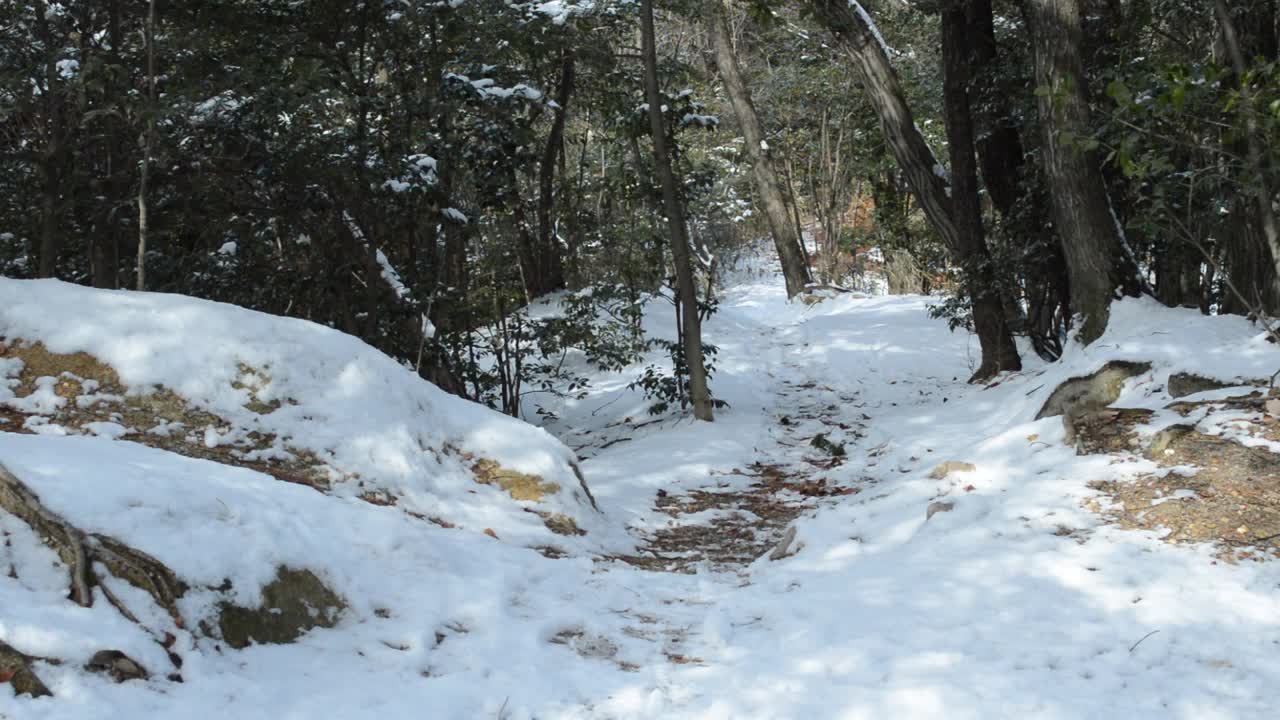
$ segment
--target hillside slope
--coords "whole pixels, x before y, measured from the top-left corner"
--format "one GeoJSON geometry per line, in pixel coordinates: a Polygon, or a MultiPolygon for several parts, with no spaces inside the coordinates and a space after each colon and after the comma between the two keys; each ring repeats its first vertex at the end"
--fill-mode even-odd
{"type": "MultiPolygon", "coordinates": [[[[173,298],[211,340],[189,339],[217,362],[219,378],[162,373],[164,348],[184,348],[157,330],[142,345],[110,344],[100,327],[137,328],[156,306],[127,323],[70,330],[36,326],[36,300],[10,295],[26,307],[4,332],[46,340],[52,353],[91,349],[131,386],[162,381],[182,403],[160,394],[109,402],[115,421],[55,398],[104,392],[68,378],[41,381],[10,362],[9,422],[29,432],[0,432],[0,459],[68,523],[87,533],[123,539],[169,566],[190,585],[172,612],[103,568],[91,608],[68,600],[68,568],[22,520],[0,511],[0,641],[24,653],[54,697],[0,696],[0,716],[8,718],[290,717],[605,718],[1256,718],[1280,702],[1280,573],[1265,511],[1197,535],[1198,508],[1251,513],[1280,482],[1280,433],[1257,384],[1280,366],[1280,352],[1249,322],[1127,300],[1116,304],[1107,336],[1049,365],[1024,352],[1027,368],[983,387],[966,385],[977,343],[927,315],[934,298],[837,295],[811,306],[788,302],[776,272],[753,261],[731,278],[706,333],[719,348],[712,388],[727,404],[713,425],[647,412],[649,401],[626,385],[647,363],[596,376],[585,398],[538,396],[555,418],[547,428],[577,449],[601,513],[571,495],[576,484],[563,447],[498,415],[458,406],[478,423],[540,441],[535,454],[565,458],[546,506],[574,517],[587,535],[555,535],[533,511],[543,506],[474,482],[474,461],[439,450],[456,475],[421,479],[387,459],[367,429],[398,427],[364,402],[403,392],[427,399],[427,415],[454,407],[397,366],[369,357],[356,366],[385,369],[394,392],[343,393],[344,372],[360,345],[299,324],[254,335],[242,310],[173,298]],[[198,624],[232,606],[252,608],[285,568],[302,565],[335,594],[313,614],[334,620],[286,644],[234,645],[198,624]],[[1090,411],[1038,417],[1060,390],[1120,361],[1130,364],[1090,411]],[[150,678],[119,683],[86,667],[101,650],[120,650],[149,669],[150,678]],[[319,385],[327,426],[269,420],[319,385]],[[1246,448],[1251,469],[1232,480],[1192,450],[1246,448]],[[143,410],[188,425],[169,434],[116,434],[143,410]],[[105,589],[134,612],[134,623],[106,601],[105,589]],[[242,354],[210,346],[252,337],[242,354]],[[277,446],[290,457],[233,455],[277,446]],[[308,337],[337,348],[308,350],[308,337]]],[[[417,437],[517,466],[528,445],[505,455],[447,416],[417,437]]],[[[134,298],[44,284],[14,286],[108,309],[134,298]]],[[[646,332],[670,333],[670,306],[649,306],[646,332]]],[[[408,423],[418,405],[386,398],[408,423]]]]}

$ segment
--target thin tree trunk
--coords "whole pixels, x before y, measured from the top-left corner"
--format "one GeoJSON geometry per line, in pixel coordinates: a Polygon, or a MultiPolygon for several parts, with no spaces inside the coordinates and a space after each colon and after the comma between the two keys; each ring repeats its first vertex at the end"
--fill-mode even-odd
{"type": "Polygon", "coordinates": [[[147,250],[149,226],[148,209],[148,184],[154,142],[156,103],[157,97],[154,43],[155,39],[154,27],[155,23],[155,0],[150,0],[146,25],[146,40],[148,71],[148,110],[146,127],[143,145],[143,156],[141,166],[138,199],[139,232],[137,254],[136,289],[140,291],[145,290],[146,285],[145,272],[145,255],[147,250]]]}
{"type": "MultiPolygon", "coordinates": [[[[103,142],[105,146],[105,185],[107,198],[99,210],[94,234],[90,239],[93,283],[96,288],[115,289],[119,287],[119,267],[120,223],[116,222],[117,202],[128,192],[124,186],[127,174],[122,172],[130,140],[127,125],[122,117],[112,115],[104,118],[107,128],[103,142]]],[[[107,54],[107,62],[119,65],[123,39],[120,20],[120,0],[110,0],[107,4],[110,50],[107,54]]],[[[107,77],[102,95],[108,105],[117,105],[122,90],[115,78],[107,77]]]]}
{"type": "Polygon", "coordinates": [[[1010,124],[1011,112],[1008,96],[993,81],[994,65],[997,57],[992,0],[970,0],[967,4],[969,41],[972,60],[971,76],[976,80],[972,84],[980,95],[979,100],[970,104],[975,110],[977,148],[981,164],[982,178],[992,203],[1002,216],[1008,217],[1020,195],[1018,185],[1020,172],[1023,162],[1023,148],[1018,128],[1010,124]]]}
{"type": "Polygon", "coordinates": [[[811,281],[798,236],[790,220],[778,177],[768,150],[762,126],[741,71],[732,43],[722,0],[707,0],[707,23],[713,46],[716,65],[745,140],[747,153],[751,161],[757,191],[761,199],[783,270],[788,297],[792,297],[801,292],[811,281]]]}
{"type": "Polygon", "coordinates": [[[684,353],[689,375],[690,397],[695,418],[706,421],[713,421],[713,414],[703,361],[700,322],[683,210],[668,150],[658,81],[656,46],[652,0],[641,0],[640,11],[644,83],[651,129],[655,169],[659,176],[668,223],[682,316],[684,353]]]}
{"type": "Polygon", "coordinates": [[[55,95],[55,85],[58,80],[53,34],[48,23],[48,4],[42,0],[36,4],[35,11],[37,32],[44,47],[45,58],[44,77],[45,85],[42,97],[46,127],[45,145],[37,166],[41,182],[40,227],[40,238],[37,255],[38,259],[38,278],[52,278],[55,274],[57,258],[60,247],[58,226],[59,200],[61,189],[60,167],[64,150],[64,121],[60,98],[55,95]]]}
{"type": "Polygon", "coordinates": [[[944,66],[944,109],[951,166],[952,205],[958,234],[955,252],[965,271],[966,289],[971,301],[974,326],[982,348],[982,361],[971,381],[985,380],[1001,372],[1021,370],[1019,357],[1007,325],[996,276],[985,241],[978,187],[972,120],[968,95],[970,55],[967,41],[968,25],[964,3],[959,0],[950,0],[942,15],[942,50],[944,66]]]}
{"type": "Polygon", "coordinates": [[[553,215],[555,197],[554,186],[556,159],[562,146],[570,99],[574,90],[575,74],[575,59],[569,51],[564,51],[561,63],[561,75],[557,91],[553,122],[541,157],[539,171],[539,185],[537,266],[538,276],[532,297],[563,288],[565,284],[563,262],[556,237],[553,215]]]}
{"type": "Polygon", "coordinates": [[[1037,86],[1041,88],[1037,102],[1043,134],[1042,155],[1054,226],[1062,247],[1070,281],[1072,312],[1084,318],[1078,336],[1086,345],[1101,336],[1106,327],[1114,291],[1119,286],[1115,257],[1119,254],[1122,242],[1116,220],[1111,212],[1103,178],[1096,156],[1067,139],[1086,137],[1090,127],[1085,75],[1079,54],[1081,31],[1079,0],[1026,0],[1025,7],[1032,32],[1037,86]]]}

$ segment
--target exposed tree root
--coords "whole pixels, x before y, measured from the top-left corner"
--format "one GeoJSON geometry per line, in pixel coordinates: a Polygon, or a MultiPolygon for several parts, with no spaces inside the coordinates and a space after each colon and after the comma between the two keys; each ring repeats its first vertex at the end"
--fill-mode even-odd
{"type": "Polygon", "coordinates": [[[7,683],[11,684],[16,694],[25,694],[33,697],[52,696],[51,692],[30,668],[30,658],[4,642],[0,640],[0,683],[7,683]]]}
{"type": "Polygon", "coordinates": [[[46,545],[55,551],[69,568],[70,580],[69,598],[85,608],[93,604],[92,587],[99,586],[110,603],[126,617],[136,622],[136,616],[99,581],[94,565],[100,564],[113,575],[146,592],[169,613],[179,628],[186,627],[176,603],[187,589],[171,570],[158,560],[115,539],[104,535],[85,533],[43,506],[36,494],[0,463],[0,509],[13,515],[31,527],[46,545]]]}

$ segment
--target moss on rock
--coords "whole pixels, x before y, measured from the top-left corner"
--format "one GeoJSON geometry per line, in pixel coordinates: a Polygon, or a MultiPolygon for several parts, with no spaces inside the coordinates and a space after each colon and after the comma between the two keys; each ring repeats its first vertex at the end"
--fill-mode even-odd
{"type": "Polygon", "coordinates": [[[309,570],[295,570],[281,566],[277,571],[276,578],[262,589],[263,602],[256,608],[246,608],[228,603],[221,604],[218,620],[222,638],[230,647],[241,649],[253,643],[268,644],[280,644],[291,643],[311,629],[318,627],[329,628],[335,625],[346,603],[309,570]]]}

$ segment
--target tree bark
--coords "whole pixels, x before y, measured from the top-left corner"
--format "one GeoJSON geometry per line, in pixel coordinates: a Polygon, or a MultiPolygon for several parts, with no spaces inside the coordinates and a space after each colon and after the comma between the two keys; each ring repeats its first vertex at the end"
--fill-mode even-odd
{"type": "Polygon", "coordinates": [[[641,0],[640,11],[644,84],[651,130],[655,169],[659,176],[668,224],[681,307],[683,349],[689,376],[689,390],[695,418],[706,421],[713,421],[713,413],[703,360],[700,323],[685,220],[668,148],[658,81],[655,31],[652,0],[641,0]]]}
{"type": "Polygon", "coordinates": [[[59,200],[61,192],[61,168],[64,161],[65,133],[62,100],[55,92],[58,77],[53,32],[49,25],[47,3],[42,0],[34,5],[37,32],[44,47],[45,58],[43,100],[46,129],[45,145],[37,165],[41,183],[40,224],[40,237],[37,255],[38,259],[37,275],[41,278],[54,278],[59,248],[59,200]]]}
{"type": "Polygon", "coordinates": [[[148,207],[148,186],[155,131],[155,115],[157,111],[156,75],[154,46],[155,38],[155,0],[150,0],[145,30],[148,76],[148,112],[143,144],[143,150],[138,197],[139,236],[138,241],[136,271],[136,289],[140,291],[145,290],[145,255],[147,250],[149,226],[148,207]]]}
{"type": "Polygon", "coordinates": [[[969,42],[972,60],[972,84],[980,95],[980,100],[970,104],[975,108],[976,132],[976,143],[981,165],[982,178],[992,203],[1004,218],[1009,216],[1020,194],[1018,185],[1023,159],[1023,148],[1018,128],[1011,124],[1011,111],[1007,94],[1003,93],[994,80],[994,66],[998,51],[995,38],[992,0],[970,0],[967,4],[969,42]]]}
{"type": "Polygon", "coordinates": [[[797,232],[790,220],[779,179],[768,150],[764,132],[748,88],[740,70],[738,60],[731,41],[723,0],[708,0],[707,20],[717,68],[745,140],[747,154],[751,162],[756,188],[761,200],[783,271],[788,297],[794,297],[812,282],[797,232]]]}
{"type": "Polygon", "coordinates": [[[1053,221],[1065,258],[1070,282],[1072,311],[1083,319],[1078,336],[1085,345],[1099,338],[1106,328],[1113,294],[1120,283],[1115,258],[1120,252],[1122,240],[1109,203],[1102,174],[1095,154],[1079,146],[1074,139],[1086,137],[1090,127],[1085,75],[1079,54],[1081,35],[1079,0],[1026,0],[1025,7],[1032,32],[1038,99],[1038,109],[1043,135],[1042,155],[1053,221]]]}
{"type": "Polygon", "coordinates": [[[557,156],[562,146],[570,99],[574,90],[575,76],[575,60],[570,51],[564,51],[561,63],[561,75],[557,91],[553,120],[540,162],[539,173],[539,185],[537,266],[538,280],[536,291],[530,293],[533,297],[565,287],[565,280],[562,259],[556,236],[553,218],[555,196],[554,183],[557,156]]]}
{"type": "Polygon", "coordinates": [[[964,268],[968,294],[971,302],[974,327],[982,348],[982,362],[970,381],[985,380],[1001,372],[1021,370],[1018,353],[1007,325],[996,275],[985,240],[978,189],[977,165],[975,155],[973,126],[968,93],[970,56],[968,42],[968,21],[963,0],[950,0],[942,12],[942,49],[944,68],[944,109],[951,166],[951,198],[957,232],[956,256],[964,268]]]}

